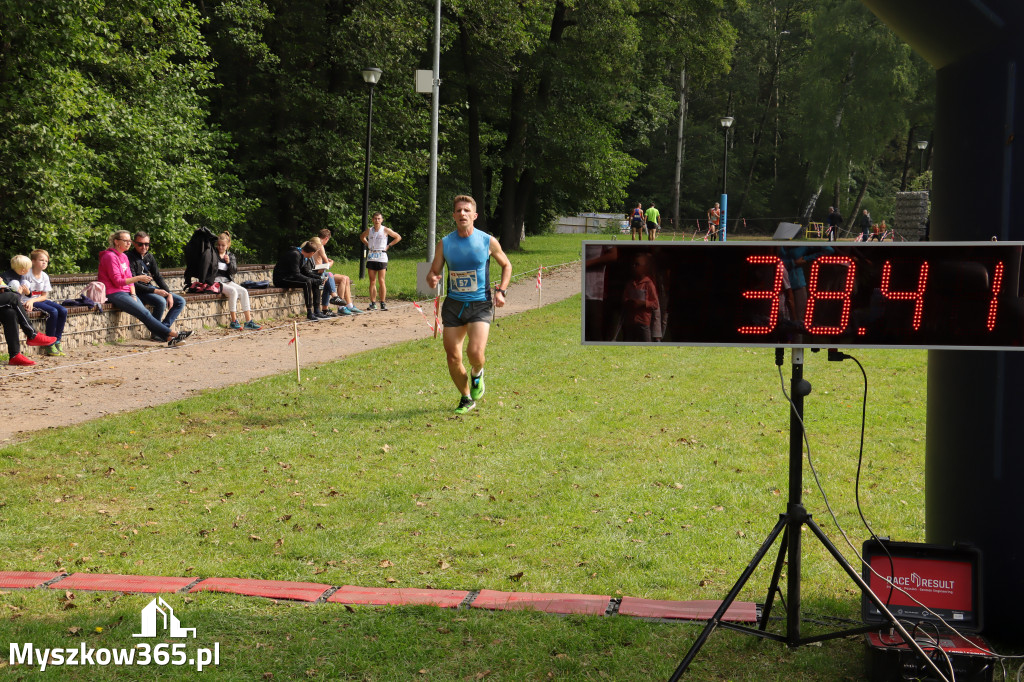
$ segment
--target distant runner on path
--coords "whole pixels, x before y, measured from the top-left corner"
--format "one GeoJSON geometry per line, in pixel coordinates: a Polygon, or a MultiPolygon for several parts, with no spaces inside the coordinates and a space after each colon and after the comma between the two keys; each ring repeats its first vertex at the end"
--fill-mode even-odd
{"type": "Polygon", "coordinates": [[[443,341],[450,375],[461,396],[455,412],[463,415],[476,407],[476,400],[485,394],[484,376],[485,352],[493,306],[504,307],[506,292],[512,276],[512,266],[497,240],[489,234],[475,228],[474,221],[478,216],[475,199],[466,195],[460,195],[454,198],[454,218],[458,230],[447,235],[439,242],[431,268],[426,277],[426,284],[436,289],[446,263],[449,271],[447,293],[442,309],[443,341]],[[493,305],[489,283],[489,261],[492,256],[501,268],[501,284],[494,289],[493,305]],[[467,348],[472,374],[468,375],[463,363],[463,341],[469,339],[467,348]]]}
{"type": "Polygon", "coordinates": [[[652,202],[646,212],[645,216],[648,233],[648,237],[649,241],[654,241],[661,224],[660,212],[652,202]]]}

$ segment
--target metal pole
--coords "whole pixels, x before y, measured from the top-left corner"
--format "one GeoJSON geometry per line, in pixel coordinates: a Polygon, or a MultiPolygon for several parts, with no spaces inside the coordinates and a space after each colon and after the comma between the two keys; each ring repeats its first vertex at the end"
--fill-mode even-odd
{"type": "Polygon", "coordinates": [[[791,354],[791,381],[790,394],[792,402],[790,416],[790,439],[789,462],[790,471],[787,510],[789,516],[788,535],[787,603],[786,603],[788,643],[793,644],[800,640],[801,566],[801,527],[808,516],[802,504],[803,431],[804,396],[809,392],[810,388],[803,379],[804,348],[793,348],[791,354]]]}
{"type": "Polygon", "coordinates": [[[724,127],[724,143],[722,192],[720,202],[721,206],[720,227],[720,241],[726,241],[727,235],[726,227],[727,223],[727,205],[728,201],[727,188],[727,171],[729,127],[724,127]]]}
{"type": "MultiPolygon", "coordinates": [[[[361,234],[367,231],[368,227],[369,193],[370,171],[371,147],[372,115],[374,83],[370,83],[368,102],[365,154],[364,189],[364,195],[362,215],[362,230],[361,234]]],[[[360,256],[359,279],[364,279],[365,275],[367,253],[365,245],[360,247],[360,256]]]]}
{"type": "Polygon", "coordinates": [[[435,21],[434,40],[432,101],[431,120],[431,139],[429,185],[428,193],[429,197],[427,243],[427,262],[432,262],[435,255],[436,228],[437,188],[439,97],[440,76],[441,6],[441,0],[436,0],[435,11],[435,21]]]}

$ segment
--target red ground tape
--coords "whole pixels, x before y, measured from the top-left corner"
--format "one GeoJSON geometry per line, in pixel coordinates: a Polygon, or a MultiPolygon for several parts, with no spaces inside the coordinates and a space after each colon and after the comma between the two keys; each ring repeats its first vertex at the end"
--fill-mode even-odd
{"type": "Polygon", "coordinates": [[[219,578],[210,578],[202,581],[190,590],[190,592],[208,591],[229,593],[252,596],[258,596],[276,599],[286,599],[311,602],[315,601],[327,591],[331,586],[327,584],[249,579],[219,578]]]}
{"type": "Polygon", "coordinates": [[[610,600],[610,596],[549,593],[514,593],[482,590],[471,605],[475,608],[482,608],[496,610],[531,609],[547,613],[601,615],[605,615],[610,600]]]}
{"type": "Polygon", "coordinates": [[[32,588],[37,587],[50,580],[64,574],[60,572],[32,572],[10,571],[0,571],[0,588],[32,588]]]}
{"type": "Polygon", "coordinates": [[[172,593],[182,589],[193,582],[195,578],[183,577],[136,576],[127,575],[75,573],[50,586],[50,589],[74,589],[100,591],[110,591],[140,593],[172,593]]]}
{"type": "MultiPolygon", "coordinates": [[[[722,603],[718,600],[670,601],[623,597],[618,613],[621,615],[654,618],[668,618],[699,621],[705,621],[712,617],[722,603]]],[[[757,622],[756,604],[749,602],[741,602],[735,601],[725,613],[722,619],[735,622],[757,622]]]]}
{"type": "Polygon", "coordinates": [[[468,597],[469,591],[404,588],[370,588],[347,585],[342,587],[328,598],[327,602],[349,604],[388,605],[432,605],[444,608],[456,608],[468,597]]]}

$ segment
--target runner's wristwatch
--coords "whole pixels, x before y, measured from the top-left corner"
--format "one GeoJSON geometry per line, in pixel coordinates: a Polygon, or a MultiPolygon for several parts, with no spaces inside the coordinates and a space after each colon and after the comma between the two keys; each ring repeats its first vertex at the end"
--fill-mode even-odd
{"type": "Polygon", "coordinates": [[[505,289],[495,288],[495,293],[499,293],[506,297],[507,294],[507,289],[505,289]]]}

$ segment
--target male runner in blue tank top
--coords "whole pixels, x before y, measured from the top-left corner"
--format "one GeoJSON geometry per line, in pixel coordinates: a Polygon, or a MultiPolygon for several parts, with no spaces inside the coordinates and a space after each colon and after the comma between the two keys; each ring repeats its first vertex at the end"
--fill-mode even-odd
{"type": "Polygon", "coordinates": [[[492,256],[501,268],[501,284],[494,289],[494,304],[501,308],[505,303],[506,292],[513,270],[497,239],[475,227],[474,222],[478,215],[473,197],[461,195],[454,199],[454,217],[457,229],[442,239],[437,246],[434,259],[425,281],[430,288],[436,288],[440,281],[445,263],[449,271],[447,295],[442,307],[443,339],[450,376],[462,396],[456,410],[456,414],[465,414],[476,406],[476,400],[483,396],[485,387],[483,378],[486,346],[492,314],[492,303],[489,282],[489,261],[492,256]],[[462,356],[463,343],[467,336],[471,375],[465,369],[462,356]]]}

